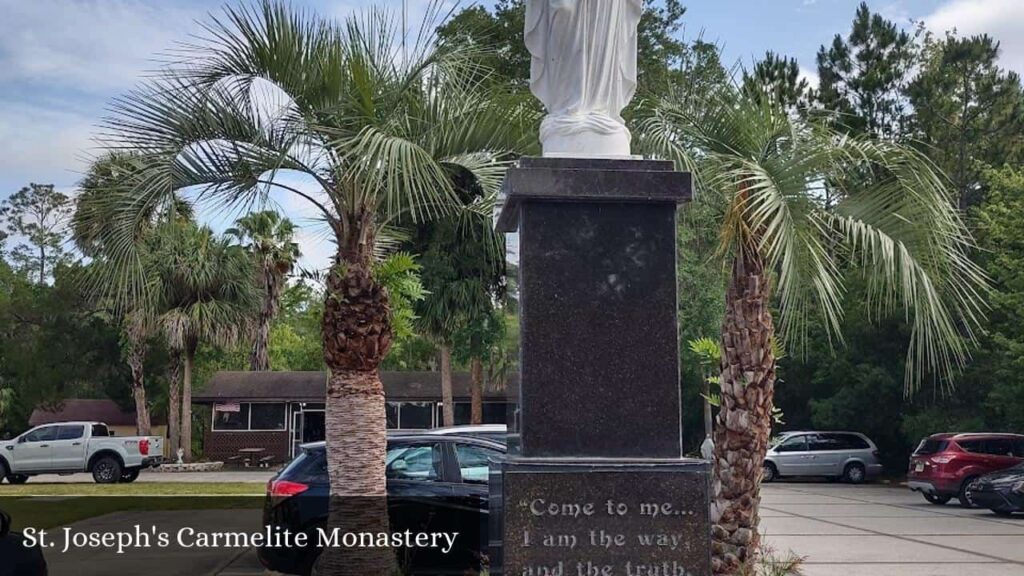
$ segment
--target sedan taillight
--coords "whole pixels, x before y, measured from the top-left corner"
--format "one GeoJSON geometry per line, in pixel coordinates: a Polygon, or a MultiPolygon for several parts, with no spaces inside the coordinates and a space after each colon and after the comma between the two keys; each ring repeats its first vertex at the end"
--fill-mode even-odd
{"type": "Polygon", "coordinates": [[[939,464],[946,464],[952,461],[954,457],[950,456],[941,455],[939,456],[934,456],[931,458],[932,462],[939,464]]]}

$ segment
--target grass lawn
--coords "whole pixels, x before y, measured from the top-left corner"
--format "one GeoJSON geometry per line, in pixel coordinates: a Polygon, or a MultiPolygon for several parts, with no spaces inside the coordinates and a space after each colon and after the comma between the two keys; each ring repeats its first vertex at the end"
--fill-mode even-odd
{"type": "Polygon", "coordinates": [[[12,517],[14,530],[19,530],[29,526],[37,528],[52,528],[66,525],[85,519],[121,511],[157,511],[213,509],[258,509],[263,506],[264,488],[261,484],[245,483],[148,483],[103,485],[93,484],[29,484],[19,486],[0,485],[0,508],[12,517]]]}
{"type": "Polygon", "coordinates": [[[240,496],[265,496],[265,485],[260,483],[221,483],[211,482],[203,483],[149,482],[126,484],[56,483],[50,484],[34,483],[30,482],[23,485],[0,484],[0,499],[8,497],[37,496],[217,496],[225,495],[240,496]]]}

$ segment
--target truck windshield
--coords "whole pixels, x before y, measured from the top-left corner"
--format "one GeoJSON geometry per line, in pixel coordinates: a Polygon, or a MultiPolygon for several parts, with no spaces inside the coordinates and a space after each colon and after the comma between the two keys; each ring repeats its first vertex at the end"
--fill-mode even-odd
{"type": "Polygon", "coordinates": [[[110,435],[106,426],[102,424],[92,424],[91,437],[106,437],[110,435]]]}

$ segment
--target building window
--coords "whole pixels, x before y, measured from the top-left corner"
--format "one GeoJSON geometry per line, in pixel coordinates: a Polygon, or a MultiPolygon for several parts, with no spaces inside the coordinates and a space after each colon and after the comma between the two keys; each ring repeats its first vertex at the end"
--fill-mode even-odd
{"type": "Polygon", "coordinates": [[[386,420],[388,429],[397,429],[399,426],[399,404],[397,403],[390,402],[386,404],[386,420]]]}
{"type": "Polygon", "coordinates": [[[271,431],[285,430],[285,405],[283,404],[250,404],[250,430],[271,431]]]}
{"type": "Polygon", "coordinates": [[[286,431],[286,414],[285,403],[226,403],[224,404],[215,404],[213,412],[213,430],[218,431],[286,431]]]}
{"type": "Polygon", "coordinates": [[[429,429],[434,427],[433,411],[434,403],[418,403],[408,402],[400,404],[399,421],[399,427],[403,429],[429,429]]]}

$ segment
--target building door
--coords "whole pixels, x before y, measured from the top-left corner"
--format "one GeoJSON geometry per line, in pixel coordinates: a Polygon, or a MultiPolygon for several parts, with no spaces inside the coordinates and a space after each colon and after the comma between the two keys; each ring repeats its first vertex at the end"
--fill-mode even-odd
{"type": "Polygon", "coordinates": [[[309,410],[303,412],[302,435],[302,443],[317,442],[325,440],[325,411],[321,410],[309,410]]]}

